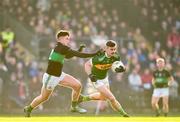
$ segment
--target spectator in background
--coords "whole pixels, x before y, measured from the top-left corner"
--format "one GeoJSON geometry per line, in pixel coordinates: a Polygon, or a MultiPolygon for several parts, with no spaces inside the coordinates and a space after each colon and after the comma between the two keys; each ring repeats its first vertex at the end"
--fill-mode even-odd
{"type": "Polygon", "coordinates": [[[30,66],[29,69],[29,75],[31,78],[39,76],[38,75],[39,71],[38,67],[38,63],[35,61],[33,61],[30,66]]]}
{"type": "Polygon", "coordinates": [[[13,44],[15,41],[15,33],[10,29],[12,28],[7,27],[4,31],[3,30],[1,34],[2,42],[2,47],[6,49],[7,48],[13,46],[13,44]]]}
{"type": "Polygon", "coordinates": [[[44,12],[48,11],[51,7],[51,1],[47,0],[38,0],[37,3],[37,5],[36,5],[38,9],[42,11],[43,12],[44,12]]]}
{"type": "MultiPolygon", "coordinates": [[[[142,98],[144,102],[145,103],[149,103],[149,102],[151,99],[151,95],[152,85],[151,80],[152,82],[152,73],[151,73],[149,68],[145,68],[147,69],[142,70],[141,79],[142,80],[143,92],[142,98]]],[[[144,104],[146,107],[150,105],[144,104]]]]}
{"type": "Polygon", "coordinates": [[[180,36],[175,27],[172,27],[172,32],[168,35],[167,42],[167,46],[170,48],[174,48],[178,46],[179,48],[180,44],[180,36]]]}
{"type": "MultiPolygon", "coordinates": [[[[177,69],[175,76],[175,78],[178,84],[178,95],[180,95],[180,70],[177,69]]],[[[179,62],[180,62],[180,61],[179,60],[179,62]]]]}
{"type": "Polygon", "coordinates": [[[1,36],[2,40],[1,43],[3,50],[3,59],[5,62],[6,55],[6,51],[10,50],[14,44],[13,44],[15,41],[15,34],[8,26],[3,32],[2,30],[1,36]]]}
{"type": "Polygon", "coordinates": [[[137,92],[141,91],[142,85],[142,83],[140,75],[138,73],[137,69],[133,69],[133,71],[129,74],[128,79],[129,84],[132,89],[137,92]]]}
{"type": "Polygon", "coordinates": [[[177,97],[178,99],[178,89],[179,85],[177,81],[176,82],[175,80],[169,88],[169,94],[171,97],[171,99],[172,97],[174,101],[177,97]]]}
{"type": "Polygon", "coordinates": [[[136,28],[135,33],[134,31],[133,37],[137,45],[142,44],[140,43],[146,42],[146,40],[144,36],[143,36],[140,28],[136,28]]]}
{"type": "Polygon", "coordinates": [[[152,76],[149,69],[145,69],[141,75],[142,84],[144,89],[146,90],[150,90],[151,88],[151,84],[152,76]]]}

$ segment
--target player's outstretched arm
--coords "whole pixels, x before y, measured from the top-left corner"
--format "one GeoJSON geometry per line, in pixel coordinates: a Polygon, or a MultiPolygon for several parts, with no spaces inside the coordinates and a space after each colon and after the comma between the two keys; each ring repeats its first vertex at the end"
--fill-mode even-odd
{"type": "Polygon", "coordinates": [[[92,53],[84,53],[70,49],[71,50],[69,50],[67,55],[70,55],[82,58],[86,58],[95,56],[96,55],[102,51],[100,50],[96,51],[98,52],[92,53]]]}
{"type": "MultiPolygon", "coordinates": [[[[81,52],[82,52],[85,47],[86,47],[85,44],[81,44],[78,50],[76,51],[81,52]]],[[[67,59],[69,59],[75,56],[71,53],[68,53],[66,56],[67,59]]]]}

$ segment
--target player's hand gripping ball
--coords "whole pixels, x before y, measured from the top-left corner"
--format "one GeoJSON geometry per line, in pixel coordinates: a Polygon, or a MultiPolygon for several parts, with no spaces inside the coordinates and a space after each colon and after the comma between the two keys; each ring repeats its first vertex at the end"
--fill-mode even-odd
{"type": "Polygon", "coordinates": [[[115,61],[112,65],[112,71],[118,73],[124,72],[126,69],[123,63],[121,62],[123,61],[115,61]]]}

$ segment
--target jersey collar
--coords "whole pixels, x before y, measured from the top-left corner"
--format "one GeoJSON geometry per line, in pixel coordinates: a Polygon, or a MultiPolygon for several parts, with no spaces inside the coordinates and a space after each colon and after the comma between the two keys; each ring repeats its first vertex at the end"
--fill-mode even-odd
{"type": "Polygon", "coordinates": [[[105,51],[105,55],[107,58],[111,58],[110,55],[109,57],[105,51]]]}

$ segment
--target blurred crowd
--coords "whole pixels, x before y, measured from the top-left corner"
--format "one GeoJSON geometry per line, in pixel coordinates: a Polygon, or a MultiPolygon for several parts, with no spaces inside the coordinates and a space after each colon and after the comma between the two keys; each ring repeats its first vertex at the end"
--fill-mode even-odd
{"type": "MultiPolygon", "coordinates": [[[[0,4],[0,8],[8,14],[17,19],[24,26],[31,31],[35,32],[38,37],[54,37],[55,33],[58,29],[66,29],[71,31],[72,36],[71,40],[72,40],[71,46],[77,49],[79,44],[83,43],[87,44],[87,49],[85,50],[90,52],[96,50],[105,40],[110,39],[117,41],[118,45],[118,51],[121,57],[121,59],[127,67],[127,72],[123,74],[115,74],[110,71],[111,84],[112,90],[117,97],[125,104],[137,107],[137,106],[144,107],[150,106],[150,99],[152,91],[151,78],[152,80],[152,72],[155,68],[155,59],[158,57],[163,57],[166,61],[166,66],[175,78],[175,81],[170,89],[170,94],[173,100],[180,100],[180,0],[114,0],[35,0],[8,0],[2,0],[0,4]],[[129,88],[128,93],[127,88],[129,88]]],[[[1,30],[0,53],[1,57],[0,70],[0,93],[3,94],[0,103],[5,104],[5,108],[12,107],[12,101],[21,107],[40,92],[41,80],[45,68],[40,65],[41,59],[27,61],[25,57],[27,57],[24,52],[19,50],[17,46],[16,34],[12,32],[14,28],[6,27],[1,30]],[[7,39],[3,37],[11,33],[11,37],[7,39]]],[[[64,70],[85,82],[87,77],[83,69],[84,60],[74,58],[74,60],[68,62],[68,66],[65,64],[64,70]],[[78,73],[76,69],[78,65],[82,70],[78,73]]],[[[47,59],[50,49],[55,43],[55,41],[49,40],[49,43],[46,48],[45,52],[45,56],[47,59]]],[[[53,94],[61,100],[64,99],[65,94],[62,96],[58,91],[53,94]]]]}

